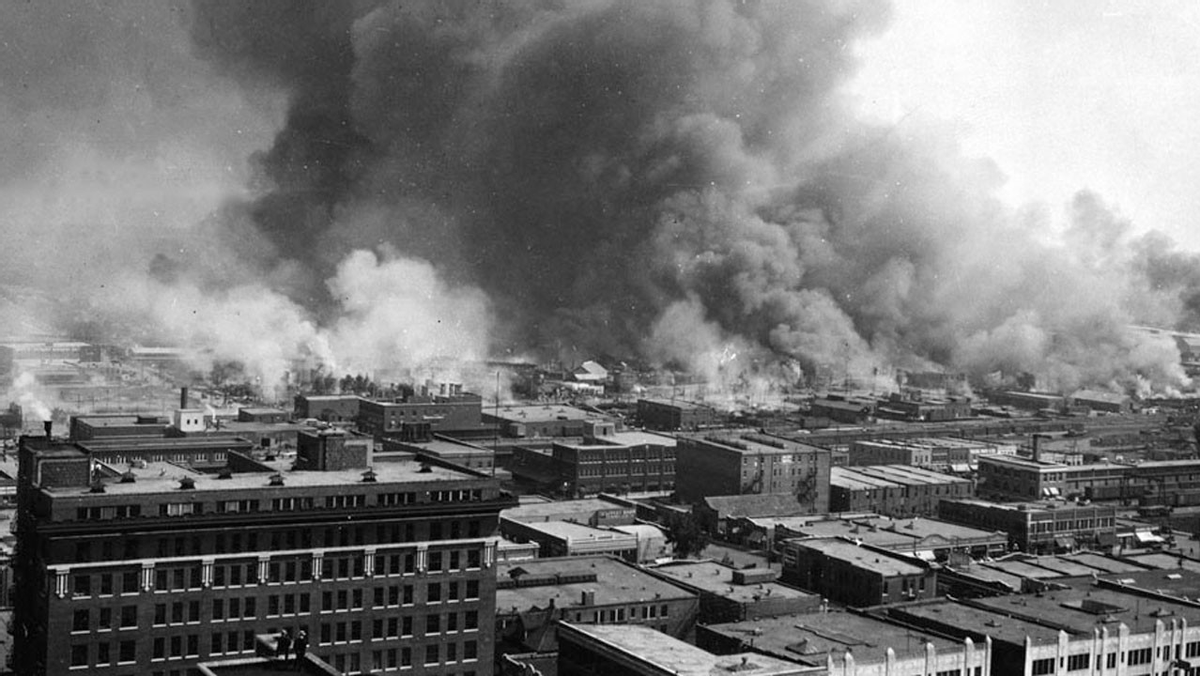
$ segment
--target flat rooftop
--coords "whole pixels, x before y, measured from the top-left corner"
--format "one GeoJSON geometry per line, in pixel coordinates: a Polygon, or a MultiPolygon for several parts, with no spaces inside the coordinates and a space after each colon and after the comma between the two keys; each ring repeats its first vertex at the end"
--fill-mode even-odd
{"type": "Polygon", "coordinates": [[[641,398],[639,402],[643,401],[655,405],[673,407],[683,410],[690,410],[703,409],[707,410],[712,408],[706,404],[678,399],[646,398],[641,398]]]}
{"type": "Polygon", "coordinates": [[[564,521],[545,521],[541,522],[521,522],[523,526],[537,531],[575,543],[580,542],[597,542],[610,541],[617,543],[628,541],[635,543],[635,538],[629,534],[591,527],[581,524],[564,521]]]}
{"type": "Polygon", "coordinates": [[[1012,560],[994,561],[979,565],[1002,571],[1015,576],[1032,579],[1046,579],[1063,577],[1064,573],[1026,561],[1011,559],[1012,560]]]}
{"type": "Polygon", "coordinates": [[[231,446],[255,446],[254,442],[238,436],[225,435],[218,437],[134,437],[109,438],[105,437],[75,442],[80,448],[94,452],[112,452],[126,450],[134,451],[159,450],[167,451],[200,448],[210,448],[216,445],[227,444],[231,446]]]}
{"type": "Polygon", "coordinates": [[[1051,627],[1059,627],[1071,634],[1090,635],[1094,630],[1107,626],[1112,633],[1118,623],[1125,623],[1133,633],[1154,632],[1156,621],[1168,622],[1173,617],[1195,617],[1196,609],[1193,605],[1158,599],[1146,599],[1127,593],[1095,586],[1090,578],[1063,578],[1056,581],[1071,586],[1065,590],[1050,590],[1038,595],[1024,595],[973,599],[971,603],[1000,614],[1035,621],[1051,627]]]}
{"type": "Polygon", "coordinates": [[[532,521],[545,521],[547,516],[555,516],[566,513],[591,514],[600,511],[622,510],[633,512],[635,508],[617,504],[596,498],[554,502],[545,502],[522,504],[518,507],[505,510],[501,512],[501,516],[517,521],[525,522],[532,521]]]}
{"type": "Polygon", "coordinates": [[[680,435],[676,438],[691,439],[703,444],[712,445],[728,451],[741,454],[766,455],[775,455],[802,452],[815,452],[828,453],[827,450],[797,441],[767,436],[759,433],[743,431],[726,431],[680,435]]]}
{"type": "Polygon", "coordinates": [[[513,423],[539,423],[563,421],[579,421],[591,419],[600,419],[598,415],[575,407],[554,404],[554,405],[505,406],[497,410],[493,408],[484,408],[483,415],[513,423]]]}
{"type": "Polygon", "coordinates": [[[466,455],[479,456],[493,456],[495,451],[472,444],[444,439],[434,439],[426,442],[403,442],[404,449],[399,452],[421,451],[440,456],[466,455]]]}
{"type": "MultiPolygon", "coordinates": [[[[774,581],[741,585],[733,583],[733,574],[736,569],[714,561],[701,562],[675,563],[655,567],[654,572],[677,579],[682,583],[739,603],[752,603],[763,597],[795,599],[804,599],[819,598],[818,596],[774,581]]],[[[752,568],[739,570],[762,572],[763,569],[752,568]]]]}
{"type": "Polygon", "coordinates": [[[888,530],[921,539],[938,536],[949,540],[968,540],[994,538],[1003,538],[1007,541],[1007,534],[1003,531],[990,531],[952,523],[932,518],[916,517],[905,519],[895,519],[890,517],[879,516],[854,519],[855,523],[881,530],[888,530]]]}
{"type": "Polygon", "coordinates": [[[865,518],[879,516],[872,513],[844,513],[839,515],[821,514],[772,517],[766,516],[746,517],[748,521],[759,527],[766,528],[785,527],[793,530],[802,528],[810,524],[828,521],[835,522],[847,521],[857,518],[865,518]]]}
{"type": "Polygon", "coordinates": [[[1145,566],[1138,565],[1099,554],[1088,552],[1083,552],[1064,556],[1065,559],[1103,572],[1120,573],[1137,572],[1146,570],[1145,566]]]}
{"type": "Polygon", "coordinates": [[[717,674],[728,673],[744,676],[783,676],[799,672],[795,664],[756,653],[724,655],[715,655],[688,643],[648,627],[636,625],[567,625],[583,634],[623,652],[629,653],[667,673],[677,676],[713,676],[717,674]]]}
{"type": "Polygon", "coordinates": [[[1013,592],[1019,592],[1023,586],[1023,578],[985,565],[975,563],[964,567],[954,567],[948,566],[947,569],[967,577],[987,582],[993,582],[1003,584],[1013,592]]]}
{"type": "Polygon", "coordinates": [[[594,592],[594,605],[605,606],[660,600],[679,600],[696,598],[695,594],[653,576],[636,567],[612,557],[599,555],[589,556],[549,558],[497,563],[497,581],[512,579],[514,570],[524,571],[516,577],[595,575],[595,581],[539,584],[521,587],[496,589],[496,613],[526,611],[533,607],[546,609],[552,599],[557,608],[582,607],[583,591],[594,592]]]}
{"type": "Polygon", "coordinates": [[[165,427],[171,423],[166,416],[159,413],[148,413],[144,414],[107,414],[81,415],[73,416],[74,420],[96,428],[137,426],[150,427],[165,427]]]}
{"type": "Polygon", "coordinates": [[[909,465],[873,465],[869,466],[837,467],[831,468],[831,485],[836,481],[855,479],[863,481],[874,479],[889,482],[893,485],[907,486],[920,485],[940,485],[948,483],[961,483],[969,481],[963,478],[909,465]]]}
{"type": "MultiPolygon", "coordinates": [[[[133,467],[128,470],[136,477],[134,482],[126,483],[113,479],[105,482],[105,495],[142,495],[163,493],[194,494],[206,491],[218,491],[277,488],[269,485],[269,477],[276,472],[235,472],[230,478],[222,479],[215,474],[196,471],[177,464],[162,462],[148,462],[144,468],[133,467]],[[194,480],[194,489],[181,490],[179,480],[184,477],[194,480]]],[[[431,464],[428,472],[421,472],[421,464],[413,462],[379,463],[372,468],[376,476],[376,484],[444,482],[481,479],[473,474],[431,464]]],[[[339,471],[319,471],[293,470],[286,467],[287,463],[262,463],[275,468],[283,477],[285,487],[321,487],[357,485],[362,484],[365,467],[339,471]]],[[[55,495],[76,494],[89,491],[87,487],[72,486],[41,489],[55,495]]]]}
{"type": "Polygon", "coordinates": [[[1121,574],[1100,576],[1101,580],[1124,586],[1181,598],[1200,599],[1200,571],[1183,569],[1128,572],[1121,574]]]}
{"type": "Polygon", "coordinates": [[[950,654],[962,651],[962,643],[915,630],[911,630],[868,616],[840,611],[784,616],[710,625],[707,629],[754,644],[755,649],[809,666],[825,666],[828,653],[840,654],[849,649],[859,665],[884,663],[888,647],[892,648],[899,659],[925,656],[925,642],[932,642],[939,654],[950,654]]]}
{"type": "Polygon", "coordinates": [[[1122,557],[1128,561],[1141,566],[1162,570],[1182,569],[1195,571],[1200,569],[1200,562],[1180,555],[1164,552],[1150,552],[1142,554],[1126,554],[1122,557]]]}
{"type": "MultiPolygon", "coordinates": [[[[966,631],[989,636],[995,641],[1022,646],[1027,636],[1036,644],[1057,643],[1059,631],[1027,619],[1006,616],[1002,611],[998,612],[947,600],[905,606],[900,609],[901,613],[949,627],[958,628],[966,631]]],[[[1017,599],[1025,597],[1000,597],[1007,599],[1017,599]]]]}
{"type": "Polygon", "coordinates": [[[818,551],[829,557],[838,559],[879,573],[885,576],[904,575],[919,575],[925,573],[925,568],[881,553],[876,553],[841,539],[819,539],[803,540],[798,544],[818,551]]]}

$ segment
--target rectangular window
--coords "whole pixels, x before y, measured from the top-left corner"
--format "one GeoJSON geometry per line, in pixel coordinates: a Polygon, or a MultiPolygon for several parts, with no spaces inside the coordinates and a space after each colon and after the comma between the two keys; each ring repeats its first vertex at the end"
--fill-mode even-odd
{"type": "Polygon", "coordinates": [[[437,664],[440,656],[439,645],[435,644],[426,645],[424,664],[428,665],[437,664]]]}
{"type": "Polygon", "coordinates": [[[71,667],[88,667],[89,655],[88,644],[81,644],[71,646],[71,667]]]}
{"type": "MultiPolygon", "coordinates": [[[[138,576],[136,572],[131,571],[122,573],[121,594],[135,594],[139,592],[138,583],[138,576]]],[[[128,558],[136,558],[134,557],[125,557],[128,558]]]]}
{"type": "Polygon", "coordinates": [[[1055,673],[1056,658],[1046,658],[1042,659],[1034,660],[1032,664],[1032,670],[1031,672],[1033,676],[1044,676],[1055,673]]]}
{"type": "Polygon", "coordinates": [[[1151,663],[1153,656],[1153,652],[1151,648],[1143,648],[1145,649],[1132,650],[1127,653],[1127,664],[1131,666],[1151,663]]]}
{"type": "Polygon", "coordinates": [[[72,631],[83,632],[90,630],[90,611],[87,609],[74,610],[73,616],[72,631]]]}
{"type": "Polygon", "coordinates": [[[119,642],[118,647],[118,662],[122,664],[132,663],[136,661],[136,649],[137,643],[133,640],[124,640],[119,642]]]}
{"type": "Polygon", "coordinates": [[[121,613],[120,628],[136,628],[138,624],[137,606],[130,605],[121,607],[121,613]]]}
{"type": "Polygon", "coordinates": [[[1067,671],[1074,671],[1088,669],[1090,665],[1090,653],[1069,655],[1067,659],[1067,671]]]}

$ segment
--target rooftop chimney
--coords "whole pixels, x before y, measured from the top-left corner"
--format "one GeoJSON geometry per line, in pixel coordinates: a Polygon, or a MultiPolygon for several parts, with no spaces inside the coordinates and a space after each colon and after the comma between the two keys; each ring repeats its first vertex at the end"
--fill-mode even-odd
{"type": "Polygon", "coordinates": [[[43,422],[45,434],[48,440],[51,437],[52,433],[53,422],[51,420],[47,420],[43,422]]]}
{"type": "Polygon", "coordinates": [[[180,400],[180,409],[188,409],[188,387],[184,385],[181,389],[180,400]]]}

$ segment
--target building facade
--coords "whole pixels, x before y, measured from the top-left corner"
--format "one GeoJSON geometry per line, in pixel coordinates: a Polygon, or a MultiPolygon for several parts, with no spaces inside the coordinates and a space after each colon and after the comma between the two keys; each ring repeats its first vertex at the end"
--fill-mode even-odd
{"type": "Polygon", "coordinates": [[[717,414],[713,408],[697,403],[673,400],[653,399],[639,399],[637,403],[638,418],[647,429],[667,431],[694,431],[717,424],[717,414]]]}
{"type": "Polygon", "coordinates": [[[819,594],[835,602],[860,607],[935,598],[937,592],[937,573],[935,569],[913,559],[905,560],[879,549],[864,547],[853,542],[838,538],[788,540],[783,543],[783,581],[806,590],[819,594]]]}
{"type": "Polygon", "coordinates": [[[835,467],[831,469],[830,512],[870,512],[896,517],[936,515],[940,501],[944,499],[958,499],[975,497],[975,484],[971,479],[906,465],[877,465],[858,467],[835,467]]]}
{"type": "Polygon", "coordinates": [[[515,504],[491,478],[455,467],[396,463],[371,469],[354,447],[308,459],[310,469],[298,470],[280,463],[265,467],[235,453],[220,471],[199,471],[175,464],[154,462],[113,473],[78,446],[25,436],[20,447],[19,517],[15,572],[18,589],[13,627],[18,638],[15,670],[23,674],[95,674],[165,676],[188,673],[200,662],[253,654],[256,634],[306,631],[310,650],[346,674],[392,672],[478,675],[492,673],[495,535],[499,511],[515,504]]]}
{"type": "Polygon", "coordinates": [[[810,513],[828,512],[831,458],[830,450],[754,433],[680,434],[676,465],[676,490],[681,501],[693,503],[710,496],[777,493],[794,495],[799,503],[810,513]]]}
{"type": "Polygon", "coordinates": [[[943,500],[939,507],[939,518],[976,528],[1001,530],[1008,533],[1013,547],[1029,553],[1046,553],[1090,547],[1110,546],[1116,542],[1116,509],[1113,505],[1066,503],[999,503],[969,500],[943,500]]]}
{"type": "Polygon", "coordinates": [[[611,423],[588,422],[583,442],[554,442],[549,449],[515,447],[509,467],[516,478],[546,492],[573,497],[593,496],[603,492],[618,493],[673,490],[675,486],[676,458],[676,439],[662,435],[643,432],[615,432],[611,423]]]}
{"type": "Polygon", "coordinates": [[[357,424],[361,431],[379,438],[386,436],[397,436],[402,438],[416,430],[439,433],[478,432],[482,427],[482,398],[469,392],[455,395],[420,396],[414,395],[400,401],[382,401],[360,400],[357,424]]]}

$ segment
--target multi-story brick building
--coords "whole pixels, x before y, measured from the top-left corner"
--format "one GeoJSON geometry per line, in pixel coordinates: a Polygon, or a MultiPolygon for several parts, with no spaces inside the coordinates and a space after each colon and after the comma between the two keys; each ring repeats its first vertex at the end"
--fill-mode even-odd
{"type": "Polygon", "coordinates": [[[158,461],[122,468],[103,464],[77,445],[25,436],[20,448],[18,543],[14,566],[17,584],[14,630],[18,638],[15,671],[22,674],[168,675],[189,673],[200,661],[253,654],[256,636],[286,629],[308,633],[309,650],[345,673],[390,672],[478,675],[492,673],[495,534],[499,511],[516,503],[484,474],[434,462],[390,463],[368,469],[363,445],[322,444],[320,436],[300,445],[302,469],[258,462],[235,451],[220,470],[206,471],[158,461]]]}
{"type": "Polygon", "coordinates": [[[857,467],[835,467],[831,469],[830,512],[872,512],[896,517],[937,515],[938,503],[943,499],[975,497],[975,484],[970,479],[906,465],[876,465],[857,467]]]}
{"type": "Polygon", "coordinates": [[[702,404],[684,401],[656,399],[639,399],[637,403],[637,412],[639,420],[648,429],[668,431],[693,431],[714,425],[717,421],[717,413],[713,408],[702,404]]]}
{"type": "Polygon", "coordinates": [[[698,594],[700,598],[699,623],[706,624],[814,612],[819,610],[822,600],[819,596],[779,583],[778,572],[769,568],[736,568],[713,561],[677,561],[647,569],[652,574],[698,594]]]}
{"type": "Polygon", "coordinates": [[[1012,545],[1025,552],[1042,553],[1075,549],[1079,547],[1110,546],[1116,543],[1116,508],[1111,505],[1050,502],[1040,503],[999,503],[968,499],[942,500],[939,506],[939,518],[978,528],[1001,530],[1009,534],[1012,545]]]}
{"type": "Polygon", "coordinates": [[[779,493],[792,494],[811,513],[829,512],[830,450],[760,434],[746,433],[680,434],[676,465],[676,488],[680,499],[686,502],[695,502],[709,496],[779,493]]]}
{"type": "Polygon", "coordinates": [[[482,398],[477,394],[461,393],[452,395],[422,396],[414,395],[402,400],[392,401],[373,401],[364,399],[360,400],[357,422],[359,429],[378,438],[389,436],[425,435],[430,432],[454,434],[478,434],[489,429],[482,424],[482,398]]]}
{"type": "Polygon", "coordinates": [[[915,559],[898,557],[885,550],[863,546],[841,538],[787,540],[783,545],[783,581],[824,596],[835,602],[860,607],[932,598],[937,594],[937,574],[935,568],[915,559]]]}
{"type": "Polygon", "coordinates": [[[612,422],[587,421],[584,428],[584,440],[575,443],[555,442],[549,449],[514,447],[510,468],[515,478],[546,492],[576,497],[596,495],[602,492],[669,491],[675,487],[676,455],[676,439],[658,434],[636,431],[615,432],[612,422]]]}
{"type": "Polygon", "coordinates": [[[608,556],[588,556],[502,563],[497,566],[496,633],[500,652],[541,655],[524,660],[535,665],[553,661],[557,646],[557,630],[563,623],[641,625],[680,639],[689,639],[694,636],[699,610],[699,600],[696,594],[653,576],[640,568],[608,556]]]}
{"type": "Polygon", "coordinates": [[[316,419],[332,423],[349,423],[357,420],[362,399],[356,395],[346,394],[337,395],[297,395],[294,400],[294,415],[298,420],[316,419]]]}
{"type": "Polygon", "coordinates": [[[504,436],[523,438],[566,437],[580,437],[585,435],[587,424],[602,418],[593,413],[571,406],[555,404],[541,404],[543,405],[507,406],[483,411],[482,415],[485,422],[492,425],[497,425],[504,436]]]}
{"type": "Polygon", "coordinates": [[[981,456],[978,460],[979,479],[978,494],[984,497],[1014,500],[1036,500],[1076,496],[1096,500],[1120,498],[1128,493],[1132,465],[1112,463],[1071,464],[1011,456],[981,456]]]}

